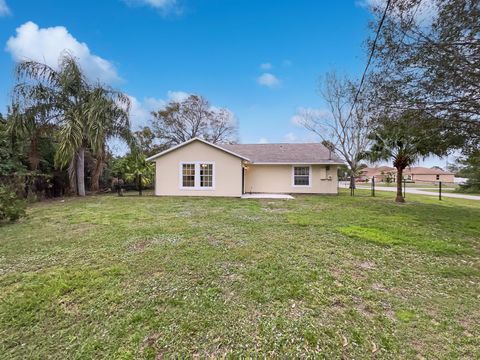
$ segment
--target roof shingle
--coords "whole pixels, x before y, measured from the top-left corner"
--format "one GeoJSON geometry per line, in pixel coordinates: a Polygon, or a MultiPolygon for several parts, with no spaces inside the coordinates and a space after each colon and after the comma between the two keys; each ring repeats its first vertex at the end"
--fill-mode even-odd
{"type": "Polygon", "coordinates": [[[289,164],[298,163],[313,164],[317,163],[324,164],[343,164],[343,162],[334,152],[330,152],[325,146],[319,143],[280,143],[276,144],[219,144],[217,145],[227,150],[244,156],[254,163],[284,163],[289,164]]]}

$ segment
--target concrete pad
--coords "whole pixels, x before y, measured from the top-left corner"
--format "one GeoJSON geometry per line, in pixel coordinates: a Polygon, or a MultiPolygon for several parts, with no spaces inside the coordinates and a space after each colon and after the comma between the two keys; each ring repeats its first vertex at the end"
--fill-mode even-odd
{"type": "Polygon", "coordinates": [[[290,195],[286,194],[269,194],[267,193],[263,194],[259,193],[257,194],[245,194],[240,197],[243,199],[284,199],[289,200],[294,199],[294,197],[290,195]]]}

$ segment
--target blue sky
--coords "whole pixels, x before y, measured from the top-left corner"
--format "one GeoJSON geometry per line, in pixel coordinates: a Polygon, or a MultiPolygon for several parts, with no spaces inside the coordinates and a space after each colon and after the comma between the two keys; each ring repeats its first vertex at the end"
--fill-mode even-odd
{"type": "Polygon", "coordinates": [[[180,97],[185,93],[203,94],[214,106],[229,108],[238,118],[240,141],[244,143],[310,141],[318,139],[293,123],[292,118],[300,107],[322,109],[324,105],[317,91],[319,76],[332,69],[356,77],[360,76],[366,60],[364,42],[369,33],[368,24],[372,14],[356,0],[325,1],[297,0],[248,1],[244,0],[127,0],[75,1],[53,0],[31,1],[0,0],[0,111],[5,112],[13,82],[13,69],[15,61],[27,57],[54,63],[61,49],[67,48],[80,57],[82,65],[91,78],[99,78],[132,96],[132,119],[134,127],[147,123],[150,110],[161,106],[170,99],[180,97]]]}

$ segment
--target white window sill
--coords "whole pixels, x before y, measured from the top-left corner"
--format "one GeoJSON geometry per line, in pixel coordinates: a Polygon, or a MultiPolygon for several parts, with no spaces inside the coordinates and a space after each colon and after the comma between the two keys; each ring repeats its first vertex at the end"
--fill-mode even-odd
{"type": "Polygon", "coordinates": [[[199,191],[204,190],[209,191],[213,191],[216,189],[212,187],[180,187],[180,190],[192,190],[199,191]]]}

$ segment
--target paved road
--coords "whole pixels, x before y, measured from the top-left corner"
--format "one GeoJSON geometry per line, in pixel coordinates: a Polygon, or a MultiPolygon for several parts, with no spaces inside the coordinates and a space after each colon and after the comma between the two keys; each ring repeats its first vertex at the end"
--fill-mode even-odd
{"type": "MultiPolygon", "coordinates": [[[[480,201],[480,196],[472,195],[462,194],[447,192],[442,191],[442,197],[459,198],[480,201]]],[[[406,193],[432,196],[438,197],[438,192],[425,191],[420,188],[406,187],[406,193]]],[[[375,191],[385,191],[396,192],[396,187],[391,187],[375,186],[375,191]]],[[[358,185],[357,186],[358,189],[366,189],[370,190],[372,186],[358,185]]],[[[343,183],[339,186],[348,188],[348,184],[344,185],[343,183]]]]}

